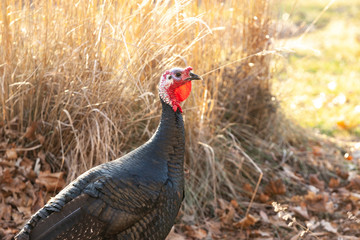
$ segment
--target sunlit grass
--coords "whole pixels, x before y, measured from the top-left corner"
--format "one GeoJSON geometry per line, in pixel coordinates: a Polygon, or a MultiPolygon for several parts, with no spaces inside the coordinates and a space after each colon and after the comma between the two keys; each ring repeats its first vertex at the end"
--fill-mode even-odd
{"type": "MultiPolygon", "coordinates": [[[[351,1],[346,3],[338,1],[324,14],[329,22],[320,28],[316,28],[304,36],[296,36],[290,39],[282,40],[282,44],[289,46],[295,51],[286,58],[281,60],[285,67],[285,72],[280,74],[274,88],[280,95],[281,103],[288,117],[292,118],[303,126],[315,128],[328,135],[345,137],[360,136],[360,26],[360,1],[351,1]]],[[[305,1],[306,8],[298,7],[298,15],[310,9],[321,11],[320,4],[324,7],[327,2],[321,1],[305,1]]]]}

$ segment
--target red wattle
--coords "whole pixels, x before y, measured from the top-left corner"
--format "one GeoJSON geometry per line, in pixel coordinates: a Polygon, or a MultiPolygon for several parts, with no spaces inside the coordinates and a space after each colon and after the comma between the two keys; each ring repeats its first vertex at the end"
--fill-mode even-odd
{"type": "Polygon", "coordinates": [[[174,90],[175,98],[176,96],[177,101],[181,102],[188,98],[189,94],[190,96],[191,88],[191,81],[190,81],[178,87],[174,90]]]}

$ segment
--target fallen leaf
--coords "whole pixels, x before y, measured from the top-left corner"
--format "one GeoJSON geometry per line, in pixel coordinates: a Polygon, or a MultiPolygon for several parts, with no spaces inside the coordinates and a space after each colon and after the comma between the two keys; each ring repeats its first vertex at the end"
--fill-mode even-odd
{"type": "Polygon", "coordinates": [[[270,233],[264,231],[258,230],[253,230],[252,232],[251,230],[250,237],[252,239],[260,239],[264,240],[269,239],[273,239],[270,234],[270,233]]]}
{"type": "Polygon", "coordinates": [[[313,146],[312,148],[312,152],[314,156],[322,156],[323,154],[323,149],[319,146],[313,146]]]}
{"type": "Polygon", "coordinates": [[[347,199],[351,200],[355,205],[356,205],[359,200],[360,202],[360,194],[352,192],[347,196],[347,199]]]}
{"type": "Polygon", "coordinates": [[[18,156],[16,150],[13,148],[9,149],[7,149],[5,153],[5,158],[10,160],[14,160],[17,159],[18,156]]]}
{"type": "Polygon", "coordinates": [[[33,161],[26,157],[22,157],[24,158],[21,158],[20,166],[24,166],[26,168],[32,168],[32,167],[34,163],[33,161]]]}
{"type": "Polygon", "coordinates": [[[26,131],[24,135],[23,136],[23,137],[28,139],[30,140],[34,140],[35,138],[35,131],[37,127],[37,122],[32,122],[30,126],[26,128],[26,131]]]}
{"type": "Polygon", "coordinates": [[[303,196],[295,195],[291,197],[291,201],[295,203],[301,203],[303,199],[303,196]]]}
{"type": "Polygon", "coordinates": [[[14,211],[12,211],[12,219],[15,223],[17,225],[22,226],[24,222],[24,219],[27,219],[31,217],[32,216],[31,212],[27,211],[26,211],[24,215],[22,212],[14,211]]]}
{"type": "Polygon", "coordinates": [[[329,232],[335,233],[335,234],[337,233],[337,229],[334,227],[333,227],[331,223],[324,220],[321,220],[321,224],[324,229],[329,232]]]}
{"type": "Polygon", "coordinates": [[[347,180],[349,176],[349,173],[346,171],[341,170],[340,168],[336,168],[336,170],[335,170],[337,175],[341,178],[345,180],[347,180]]]}
{"type": "Polygon", "coordinates": [[[10,221],[11,217],[12,208],[11,205],[6,205],[8,204],[1,203],[0,214],[0,219],[3,219],[7,221],[10,221]]]}
{"type": "Polygon", "coordinates": [[[225,210],[223,213],[223,214],[220,218],[222,223],[226,225],[230,225],[232,224],[234,220],[233,221],[235,214],[235,208],[230,204],[225,210]]]}
{"type": "Polygon", "coordinates": [[[263,222],[268,223],[270,222],[268,216],[264,211],[260,210],[259,213],[259,214],[261,217],[263,222]]]}
{"type": "MultiPolygon", "coordinates": [[[[11,184],[13,181],[11,170],[10,168],[4,168],[6,169],[0,168],[0,183],[4,183],[11,184]]],[[[3,189],[4,191],[4,188],[3,189]]]]}
{"type": "Polygon", "coordinates": [[[195,220],[195,216],[194,215],[190,215],[189,214],[182,216],[181,220],[182,218],[182,222],[183,221],[188,224],[193,224],[195,220]]]}
{"type": "Polygon", "coordinates": [[[326,204],[328,200],[328,195],[326,194],[317,194],[311,191],[308,191],[308,193],[305,197],[305,200],[309,211],[310,210],[316,212],[325,212],[327,211],[326,204]]]}
{"type": "Polygon", "coordinates": [[[45,141],[45,137],[44,136],[40,134],[36,134],[36,137],[40,144],[43,145],[45,141]]]}
{"type": "Polygon", "coordinates": [[[301,231],[299,232],[295,235],[290,238],[289,240],[295,240],[302,239],[302,236],[304,236],[303,232],[301,231]]]}
{"type": "Polygon", "coordinates": [[[324,181],[320,181],[317,176],[318,175],[312,174],[310,174],[309,179],[310,184],[321,190],[324,190],[325,184],[325,182],[324,181]]]}
{"type": "Polygon", "coordinates": [[[334,213],[335,207],[334,208],[334,203],[332,201],[328,201],[325,206],[326,210],[326,212],[330,214],[334,213]]]}
{"type": "Polygon", "coordinates": [[[341,129],[346,129],[344,130],[349,129],[349,127],[347,123],[343,120],[338,121],[336,122],[337,126],[341,129]]]}
{"type": "Polygon", "coordinates": [[[42,167],[41,169],[45,171],[49,171],[51,170],[51,166],[50,165],[46,160],[46,153],[45,155],[44,151],[40,150],[37,155],[40,158],[42,167]]]}
{"type": "Polygon", "coordinates": [[[177,233],[175,233],[174,228],[175,227],[173,227],[167,237],[166,240],[185,240],[187,239],[183,236],[177,233]]]}
{"type": "Polygon", "coordinates": [[[248,214],[248,215],[239,221],[233,224],[234,227],[239,228],[247,229],[248,228],[251,226],[252,226],[257,222],[259,221],[259,218],[257,218],[250,214],[248,214]]]}
{"type": "Polygon", "coordinates": [[[340,183],[339,179],[335,178],[331,178],[329,182],[329,187],[335,189],[333,188],[338,188],[340,184],[340,183]]]}
{"type": "Polygon", "coordinates": [[[296,215],[301,217],[307,220],[309,220],[309,215],[307,210],[306,207],[296,206],[294,207],[290,207],[290,211],[291,209],[296,215]]]}
{"type": "Polygon", "coordinates": [[[45,205],[45,201],[43,197],[43,193],[41,190],[36,193],[36,199],[31,209],[34,213],[35,212],[41,208],[45,205]]]}
{"type": "Polygon", "coordinates": [[[247,195],[251,196],[253,192],[253,188],[252,187],[249,183],[245,183],[243,186],[243,189],[247,195]]]}
{"type": "Polygon", "coordinates": [[[14,161],[7,161],[0,159],[0,166],[10,167],[14,167],[15,165],[14,161]]]}
{"type": "Polygon", "coordinates": [[[47,191],[53,191],[62,189],[65,185],[64,175],[65,173],[64,172],[50,173],[50,171],[44,171],[46,172],[41,172],[35,182],[40,185],[41,185],[45,187],[47,191]]]}
{"type": "Polygon", "coordinates": [[[281,179],[278,179],[274,181],[270,181],[268,185],[265,188],[265,193],[269,195],[280,195],[285,194],[286,190],[286,188],[284,184],[281,179]]]}
{"type": "Polygon", "coordinates": [[[221,229],[221,223],[216,221],[206,221],[206,225],[208,229],[211,234],[212,235],[216,234],[214,235],[220,236],[222,232],[221,229]]]}
{"type": "Polygon", "coordinates": [[[263,203],[264,203],[268,202],[270,197],[266,194],[264,193],[260,193],[259,197],[259,201],[263,203]]]}
{"type": "Polygon", "coordinates": [[[233,200],[230,201],[230,203],[235,209],[239,207],[239,205],[237,201],[233,199],[233,200]]]}
{"type": "Polygon", "coordinates": [[[18,208],[17,206],[18,212],[22,213],[23,215],[27,217],[31,216],[31,208],[29,207],[22,206],[18,206],[18,208]]]}
{"type": "Polygon", "coordinates": [[[360,176],[358,176],[354,177],[354,178],[350,180],[350,182],[346,187],[347,189],[352,190],[360,190],[360,176]]]}
{"type": "Polygon", "coordinates": [[[186,231],[186,235],[192,238],[199,239],[203,239],[207,237],[207,235],[208,235],[206,230],[202,228],[198,228],[193,226],[190,226],[188,229],[188,231],[186,231]]]}
{"type": "Polygon", "coordinates": [[[15,192],[19,193],[23,191],[26,187],[26,185],[24,181],[23,181],[18,177],[13,179],[13,183],[11,184],[12,190],[12,192],[15,192]]]}
{"type": "Polygon", "coordinates": [[[284,164],[282,167],[284,171],[284,172],[287,176],[295,181],[301,182],[305,182],[303,178],[300,174],[293,171],[292,167],[288,166],[290,165],[284,164]]]}

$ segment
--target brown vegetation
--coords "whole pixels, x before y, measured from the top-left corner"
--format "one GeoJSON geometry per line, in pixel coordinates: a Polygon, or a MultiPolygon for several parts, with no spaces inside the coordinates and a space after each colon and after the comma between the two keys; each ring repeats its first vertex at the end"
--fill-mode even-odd
{"type": "MultiPolygon", "coordinates": [[[[255,201],[269,203],[269,199],[286,193],[287,189],[281,180],[273,179],[276,170],[292,157],[290,147],[303,139],[298,130],[284,118],[270,90],[271,78],[269,63],[275,51],[270,49],[274,38],[271,4],[266,0],[234,1],[144,1],[138,4],[131,1],[14,1],[1,1],[0,88],[1,131],[0,136],[1,150],[14,149],[10,156],[2,156],[6,161],[19,158],[29,168],[40,167],[36,176],[31,172],[20,172],[21,179],[29,179],[43,204],[41,185],[47,188],[47,178],[35,181],[38,176],[53,178],[49,171],[67,173],[67,182],[71,181],[84,171],[103,162],[110,161],[144,143],[153,133],[159,120],[160,106],[157,94],[157,84],[161,73],[166,69],[175,65],[184,66],[189,65],[204,78],[203,84],[194,84],[192,93],[184,107],[187,150],[186,157],[186,167],[188,171],[186,196],[183,212],[189,222],[198,222],[208,217],[222,219],[222,227],[215,222],[206,222],[216,229],[234,227],[238,230],[252,226],[260,220],[250,214],[238,220],[239,215],[244,215],[261,173],[254,165],[254,160],[265,174],[265,184],[255,201]],[[42,160],[36,164],[36,158],[42,160]]],[[[204,233],[185,225],[182,231],[195,238],[204,233]]],[[[34,200],[32,212],[41,204],[34,200]]],[[[2,202],[10,195],[3,194],[2,202]]],[[[9,176],[17,176],[14,169],[9,176]]],[[[15,168],[17,164],[11,164],[7,167],[15,168]]],[[[21,227],[17,217],[16,227],[21,227]]],[[[47,190],[54,191],[56,185],[47,190]]]]}
{"type": "Polygon", "coordinates": [[[276,103],[271,100],[269,62],[271,55],[267,53],[272,37],[269,28],[271,19],[268,1],[258,0],[237,4],[229,2],[207,1],[202,2],[178,1],[174,3],[145,1],[140,4],[129,4],[121,1],[105,2],[92,2],[80,1],[75,4],[67,1],[25,2],[3,2],[3,25],[1,51],[2,62],[1,73],[3,77],[2,121],[6,124],[17,117],[16,131],[24,132],[31,126],[46,139],[42,145],[46,153],[57,157],[51,164],[53,172],[63,168],[68,170],[68,180],[74,179],[78,174],[100,163],[109,161],[141,144],[151,136],[157,124],[160,110],[156,88],[160,74],[167,68],[176,65],[190,65],[205,78],[204,84],[195,86],[191,97],[185,107],[188,150],[187,161],[190,174],[188,185],[192,189],[189,199],[197,201],[199,205],[219,194],[228,194],[235,198],[241,169],[240,141],[248,140],[251,144],[259,136],[267,138],[269,126],[275,123],[276,103]],[[225,67],[221,66],[236,61],[225,67]],[[221,169],[222,174],[216,173],[221,169]]]}

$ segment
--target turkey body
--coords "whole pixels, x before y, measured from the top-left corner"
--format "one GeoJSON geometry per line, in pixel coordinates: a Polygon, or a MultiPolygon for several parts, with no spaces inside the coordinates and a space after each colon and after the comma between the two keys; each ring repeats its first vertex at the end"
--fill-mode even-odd
{"type": "Polygon", "coordinates": [[[183,199],[184,185],[184,174],[183,168],[185,143],[183,117],[178,109],[175,113],[172,108],[162,100],[162,111],[161,120],[157,130],[151,139],[143,145],[124,156],[114,161],[102,164],[84,173],[71,183],[52,199],[30,219],[15,239],[29,239],[33,240],[48,239],[157,239],[165,239],[173,225],[183,199]]]}

